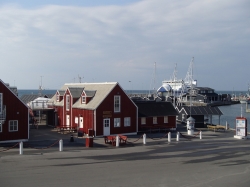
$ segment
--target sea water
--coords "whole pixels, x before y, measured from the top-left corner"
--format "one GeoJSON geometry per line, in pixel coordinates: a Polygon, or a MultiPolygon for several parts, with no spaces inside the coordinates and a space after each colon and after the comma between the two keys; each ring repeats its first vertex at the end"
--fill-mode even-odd
{"type": "MultiPolygon", "coordinates": [[[[249,121],[250,119],[250,113],[247,113],[246,110],[246,104],[235,104],[231,105],[219,106],[219,108],[223,114],[224,115],[220,116],[220,125],[226,125],[226,121],[228,123],[230,128],[235,128],[236,124],[236,117],[242,117],[240,116],[247,118],[248,122],[248,126],[250,126],[249,121]]],[[[219,116],[213,116],[213,122],[214,124],[218,124],[219,120],[219,116]]],[[[248,128],[248,132],[250,132],[250,127],[248,128]]],[[[248,106],[249,108],[250,106],[250,105],[248,106]]]]}

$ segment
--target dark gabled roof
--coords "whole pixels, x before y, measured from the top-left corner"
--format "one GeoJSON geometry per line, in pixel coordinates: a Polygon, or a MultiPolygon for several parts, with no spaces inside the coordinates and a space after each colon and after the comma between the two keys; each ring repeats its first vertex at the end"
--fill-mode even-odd
{"type": "Polygon", "coordinates": [[[194,115],[223,115],[223,114],[218,107],[214,106],[216,107],[206,106],[191,106],[193,107],[187,106],[178,106],[176,107],[179,113],[185,113],[187,115],[193,114],[194,115]]]}
{"type": "Polygon", "coordinates": [[[82,87],[83,88],[79,87],[69,87],[69,90],[73,98],[80,98],[81,95],[84,88],[82,87]]]}
{"type": "Polygon", "coordinates": [[[60,96],[63,96],[65,92],[65,90],[60,90],[56,91],[58,92],[60,96]]]}
{"type": "Polygon", "coordinates": [[[94,96],[96,92],[96,90],[84,90],[85,93],[87,97],[94,97],[94,96]]]}
{"type": "Polygon", "coordinates": [[[168,102],[164,102],[146,101],[142,101],[140,102],[135,102],[138,108],[138,117],[144,117],[161,116],[174,116],[178,115],[178,112],[177,112],[172,104],[173,103],[168,102]]]}

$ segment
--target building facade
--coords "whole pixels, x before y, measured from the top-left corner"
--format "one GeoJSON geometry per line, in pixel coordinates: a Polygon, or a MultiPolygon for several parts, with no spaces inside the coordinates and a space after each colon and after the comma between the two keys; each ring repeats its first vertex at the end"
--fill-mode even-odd
{"type": "Polygon", "coordinates": [[[15,87],[11,87],[7,84],[0,80],[0,142],[12,142],[27,141],[29,138],[29,110],[26,104],[24,103],[18,98],[15,87]]]}
{"type": "Polygon", "coordinates": [[[54,126],[76,129],[84,134],[88,134],[91,129],[94,136],[101,136],[115,134],[136,134],[138,129],[137,122],[137,107],[120,86],[117,82],[112,82],[110,83],[77,83],[65,84],[61,89],[57,91],[55,95],[50,101],[51,105],[54,109],[54,126]]]}
{"type": "Polygon", "coordinates": [[[151,129],[160,129],[175,130],[177,126],[176,121],[176,117],[178,114],[171,102],[166,102],[146,101],[135,101],[136,106],[137,104],[138,110],[138,129],[139,131],[143,131],[151,129]]]}

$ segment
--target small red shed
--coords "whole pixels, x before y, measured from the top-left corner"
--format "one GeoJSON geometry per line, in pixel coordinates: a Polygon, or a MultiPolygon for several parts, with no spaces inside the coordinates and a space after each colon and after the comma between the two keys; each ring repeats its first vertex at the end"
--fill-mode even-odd
{"type": "Polygon", "coordinates": [[[62,88],[56,92],[56,94],[52,97],[51,102],[55,110],[55,126],[72,128],[76,128],[80,132],[87,134],[90,132],[92,132],[94,136],[99,136],[115,134],[136,134],[138,129],[137,126],[137,107],[131,99],[127,95],[121,87],[117,82],[109,82],[107,83],[68,83],[62,86],[62,88]]]}
{"type": "Polygon", "coordinates": [[[17,91],[16,87],[11,87],[0,79],[0,142],[7,143],[7,142],[11,142],[28,141],[29,137],[29,110],[26,104],[21,101],[18,97],[17,95],[17,91]]]}

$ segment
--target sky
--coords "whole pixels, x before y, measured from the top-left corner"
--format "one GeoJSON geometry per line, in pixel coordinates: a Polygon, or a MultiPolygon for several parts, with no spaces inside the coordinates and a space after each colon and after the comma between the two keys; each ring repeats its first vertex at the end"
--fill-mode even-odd
{"type": "Polygon", "coordinates": [[[59,89],[64,83],[83,82],[118,82],[124,90],[150,90],[159,88],[164,80],[171,79],[176,65],[177,79],[185,79],[192,59],[194,56],[193,78],[197,80],[198,86],[212,88],[216,90],[243,91],[248,89],[250,81],[250,0],[244,0],[144,0],[78,0],[54,0],[32,1],[24,0],[0,0],[0,79],[5,82],[20,89],[38,89],[41,83],[44,89],[59,89]]]}

